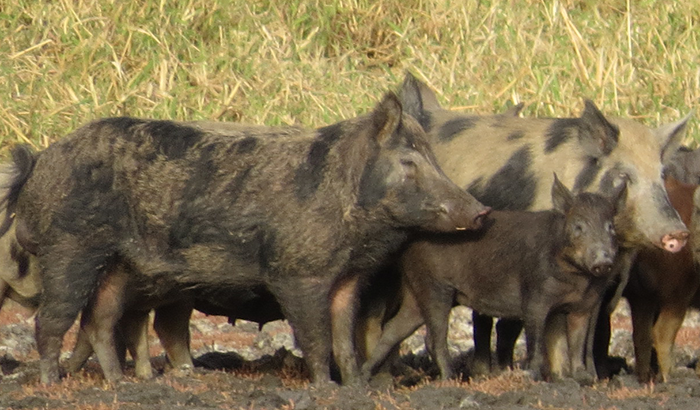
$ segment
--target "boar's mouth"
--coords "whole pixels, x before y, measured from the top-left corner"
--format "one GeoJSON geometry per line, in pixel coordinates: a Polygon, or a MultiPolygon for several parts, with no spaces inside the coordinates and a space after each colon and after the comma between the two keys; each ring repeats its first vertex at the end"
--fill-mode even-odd
{"type": "Polygon", "coordinates": [[[473,230],[480,229],[485,226],[485,221],[493,209],[489,207],[486,207],[476,215],[469,226],[463,226],[457,225],[455,228],[456,231],[463,231],[472,229],[473,230]]]}

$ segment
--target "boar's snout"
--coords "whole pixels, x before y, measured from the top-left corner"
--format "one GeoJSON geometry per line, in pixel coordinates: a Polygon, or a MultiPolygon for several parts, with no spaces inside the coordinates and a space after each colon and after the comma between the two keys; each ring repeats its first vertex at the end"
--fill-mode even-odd
{"type": "Polygon", "coordinates": [[[457,231],[468,230],[477,230],[483,227],[487,215],[491,212],[491,208],[483,205],[474,199],[468,201],[460,200],[454,200],[448,201],[440,205],[439,210],[441,222],[438,229],[447,232],[457,230],[457,231]]]}
{"type": "Polygon", "coordinates": [[[687,241],[689,235],[689,231],[683,230],[685,231],[679,231],[669,234],[664,235],[661,240],[662,245],[663,249],[671,253],[675,253],[681,250],[685,245],[687,241]]]}

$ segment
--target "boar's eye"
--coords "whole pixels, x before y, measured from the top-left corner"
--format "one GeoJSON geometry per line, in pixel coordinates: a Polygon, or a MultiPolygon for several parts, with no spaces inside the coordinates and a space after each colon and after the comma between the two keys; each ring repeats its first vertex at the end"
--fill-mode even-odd
{"type": "Polygon", "coordinates": [[[617,177],[615,181],[615,185],[616,187],[623,183],[631,183],[632,181],[629,174],[625,172],[620,172],[617,177]]]}
{"type": "Polygon", "coordinates": [[[580,223],[575,223],[572,230],[573,234],[574,237],[576,238],[582,235],[584,228],[582,224],[580,223]]]}
{"type": "Polygon", "coordinates": [[[411,177],[415,176],[415,175],[417,171],[417,166],[415,162],[413,160],[409,159],[401,159],[400,162],[403,167],[405,172],[406,172],[407,176],[411,177]]]}

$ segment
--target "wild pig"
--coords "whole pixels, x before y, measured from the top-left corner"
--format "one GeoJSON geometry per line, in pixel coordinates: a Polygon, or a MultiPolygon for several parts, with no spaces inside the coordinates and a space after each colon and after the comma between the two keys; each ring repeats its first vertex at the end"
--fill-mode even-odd
{"type": "MultiPolygon", "coordinates": [[[[135,292],[160,300],[195,289],[264,285],[276,299],[293,328],[314,382],[329,382],[329,359],[332,350],[346,383],[357,376],[352,337],[355,287],[361,277],[371,274],[415,230],[450,231],[478,228],[489,210],[450,181],[438,167],[419,123],[404,113],[397,97],[389,93],[370,114],[313,131],[269,138],[247,137],[235,138],[169,122],[121,118],[105,119],[89,124],[44,150],[33,165],[16,161],[18,175],[8,198],[8,208],[16,207],[17,225],[24,224],[37,250],[44,290],[36,320],[37,340],[40,356],[41,382],[48,383],[58,380],[58,357],[63,335],[83,307],[93,315],[111,309],[121,310],[123,294],[135,292]],[[113,273],[119,265],[127,265],[125,280],[113,273]]],[[[96,351],[101,364],[113,361],[113,353],[96,351]]],[[[102,337],[113,338],[113,332],[106,332],[102,337]]]]}
{"type": "Polygon", "coordinates": [[[583,353],[584,343],[591,316],[591,309],[600,299],[609,282],[617,247],[613,222],[618,209],[623,209],[626,184],[621,180],[612,199],[593,193],[581,193],[575,196],[555,178],[552,188],[553,210],[536,212],[518,211],[493,211],[491,224],[483,231],[461,234],[424,234],[411,241],[399,262],[405,282],[401,309],[385,326],[377,347],[363,367],[363,373],[366,377],[374,366],[384,359],[386,352],[426,322],[428,330],[428,345],[444,379],[451,377],[452,373],[447,346],[447,327],[450,310],[455,303],[467,306],[491,316],[524,319],[530,368],[547,378],[561,376],[563,361],[552,348],[561,338],[568,338],[570,364],[573,373],[584,372],[583,353]],[[558,315],[565,315],[566,327],[550,326],[558,315]]]}
{"type": "Polygon", "coordinates": [[[672,254],[653,248],[641,249],[630,273],[630,279],[623,293],[630,305],[633,328],[633,337],[635,349],[635,372],[640,382],[645,383],[654,380],[654,373],[652,369],[652,348],[656,351],[658,362],[658,379],[663,382],[667,381],[673,362],[672,350],[676,335],[700,285],[700,277],[697,266],[699,261],[694,253],[696,237],[700,234],[698,216],[700,212],[700,192],[697,185],[685,184],[671,177],[666,177],[665,186],[671,202],[691,232],[688,244],[678,253],[672,254]]]}
{"type": "MultiPolygon", "coordinates": [[[[438,162],[448,177],[487,205],[500,210],[542,210],[552,206],[548,192],[554,171],[575,192],[598,190],[609,193],[611,180],[621,175],[628,179],[628,197],[626,208],[617,214],[615,225],[622,248],[614,269],[619,283],[610,297],[610,305],[601,311],[604,321],[618,300],[627,278],[636,248],[653,245],[670,252],[679,252],[687,239],[688,231],[669,202],[662,182],[662,163],[667,163],[679,146],[688,118],[652,130],[632,120],[619,118],[607,119],[591,101],[586,101],[584,113],[578,118],[523,118],[513,115],[471,116],[443,109],[428,86],[408,73],[399,94],[408,113],[417,118],[427,132],[438,162]]],[[[475,330],[475,339],[480,341],[477,346],[489,346],[490,320],[474,321],[489,328],[475,330]]],[[[499,362],[506,363],[512,362],[513,339],[498,343],[501,349],[499,362]]],[[[476,351],[476,358],[488,361],[480,367],[489,367],[490,355],[488,351],[476,351]]],[[[509,332],[511,337],[520,333],[516,330],[509,332]]],[[[596,339],[606,339],[603,334],[596,339]]]]}
{"type": "Polygon", "coordinates": [[[668,159],[668,163],[665,163],[664,172],[667,177],[672,177],[687,184],[700,184],[700,149],[695,149],[695,150],[682,146],[676,152],[672,157],[668,159]]]}

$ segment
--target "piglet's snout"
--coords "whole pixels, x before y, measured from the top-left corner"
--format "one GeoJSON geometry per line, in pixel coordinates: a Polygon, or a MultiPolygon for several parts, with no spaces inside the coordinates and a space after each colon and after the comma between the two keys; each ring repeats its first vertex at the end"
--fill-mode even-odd
{"type": "Polygon", "coordinates": [[[597,276],[601,276],[609,274],[612,270],[613,265],[614,261],[614,257],[615,253],[607,250],[598,250],[594,256],[594,261],[591,265],[591,272],[597,276]]]}

